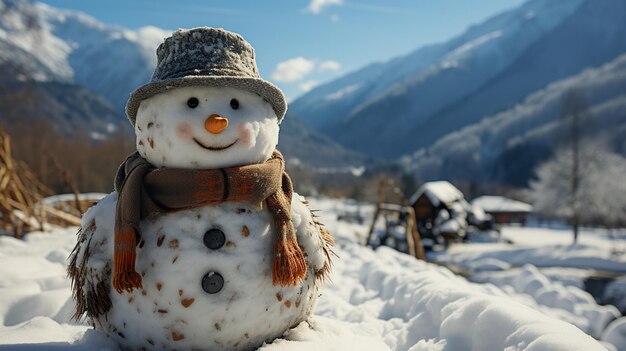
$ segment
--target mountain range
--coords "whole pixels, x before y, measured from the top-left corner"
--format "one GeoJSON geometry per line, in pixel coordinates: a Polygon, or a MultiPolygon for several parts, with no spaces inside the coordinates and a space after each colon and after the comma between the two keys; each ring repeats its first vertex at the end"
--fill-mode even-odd
{"type": "Polygon", "coordinates": [[[25,68],[10,62],[0,62],[0,107],[0,121],[10,130],[19,124],[29,124],[36,125],[45,119],[46,126],[50,126],[61,135],[70,136],[80,130],[89,138],[95,141],[104,139],[121,131],[131,137],[132,130],[125,117],[104,98],[81,86],[62,81],[49,80],[45,81],[35,81],[28,78],[28,72],[25,68]]]}
{"type": "MultiPolygon", "coordinates": [[[[58,131],[68,135],[77,130],[83,130],[95,140],[103,139],[121,130],[126,131],[132,139],[132,131],[124,114],[124,107],[130,92],[149,81],[156,63],[156,47],[172,32],[154,27],[143,27],[135,31],[104,24],[80,12],[58,9],[42,3],[16,0],[0,0],[0,96],[0,121],[10,126],[18,120],[23,121],[30,119],[46,118],[58,131]],[[26,104],[15,104],[27,100],[26,104]]],[[[288,159],[310,168],[357,166],[369,161],[369,157],[347,150],[327,137],[307,127],[298,119],[288,115],[282,127],[280,147],[288,159]]]]}
{"type": "MultiPolygon", "coordinates": [[[[373,64],[316,88],[293,102],[290,108],[309,125],[326,134],[347,148],[370,155],[388,158],[399,158],[431,145],[447,135],[522,102],[528,95],[544,88],[552,82],[578,74],[583,70],[607,63],[626,51],[626,2],[622,0],[528,0],[519,7],[495,16],[469,28],[462,34],[443,43],[426,46],[384,63],[373,64]]],[[[426,170],[428,174],[437,174],[440,178],[444,173],[426,170]]]]}
{"type": "MultiPolygon", "coordinates": [[[[311,168],[348,168],[352,166],[378,164],[381,159],[397,163],[423,180],[442,178],[525,186],[535,166],[548,157],[556,146],[563,100],[572,90],[581,91],[595,122],[592,134],[626,154],[624,104],[626,93],[625,61],[626,45],[626,0],[528,0],[520,6],[487,19],[448,41],[423,47],[383,63],[375,63],[315,88],[290,104],[287,117],[282,124],[280,147],[288,158],[311,168]]],[[[147,26],[134,31],[102,23],[80,12],[61,10],[36,2],[0,0],[0,122],[9,123],[35,115],[50,120],[56,129],[68,135],[76,129],[84,130],[96,141],[123,130],[132,136],[123,108],[129,93],[149,80],[155,64],[155,48],[171,31],[147,26]],[[14,102],[25,97],[31,102],[15,106],[14,102]]]]}
{"type": "Polygon", "coordinates": [[[42,3],[14,0],[0,0],[0,42],[3,48],[0,59],[28,64],[31,77],[38,81],[58,81],[80,85],[105,98],[116,108],[123,108],[130,92],[149,80],[156,63],[155,49],[170,32],[154,27],[144,27],[134,31],[104,24],[80,12],[74,11],[60,10],[42,3]]]}
{"type": "Polygon", "coordinates": [[[485,118],[480,121],[450,133],[428,146],[419,149],[401,160],[405,168],[425,179],[440,178],[443,174],[447,179],[491,183],[507,184],[524,187],[533,175],[535,166],[548,158],[556,148],[563,146],[571,135],[572,119],[565,114],[568,99],[573,97],[577,99],[579,118],[577,126],[581,138],[592,140],[595,145],[608,148],[626,156],[626,53],[609,62],[597,68],[585,70],[579,74],[552,83],[544,88],[532,93],[521,102],[508,109],[485,118]]]}

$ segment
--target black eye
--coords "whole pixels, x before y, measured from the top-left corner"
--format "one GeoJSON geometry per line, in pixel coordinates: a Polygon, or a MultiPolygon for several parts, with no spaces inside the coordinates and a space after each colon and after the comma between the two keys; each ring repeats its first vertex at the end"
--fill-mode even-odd
{"type": "Polygon", "coordinates": [[[196,108],[199,104],[199,100],[196,97],[192,97],[188,99],[187,103],[188,107],[192,108],[196,108]]]}
{"type": "Polygon", "coordinates": [[[239,101],[236,99],[231,99],[230,104],[231,108],[235,110],[239,108],[239,101]]]}

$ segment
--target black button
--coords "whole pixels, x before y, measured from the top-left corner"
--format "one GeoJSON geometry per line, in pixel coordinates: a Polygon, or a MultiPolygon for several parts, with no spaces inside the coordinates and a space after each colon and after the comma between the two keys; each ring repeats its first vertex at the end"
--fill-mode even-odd
{"type": "Polygon", "coordinates": [[[203,277],[202,282],[202,287],[204,291],[210,294],[214,294],[219,292],[223,287],[224,281],[223,277],[219,273],[215,272],[209,272],[203,277]]]}
{"type": "Polygon", "coordinates": [[[205,245],[210,249],[215,250],[221,248],[225,243],[225,235],[223,231],[216,228],[214,228],[207,231],[204,236],[203,240],[205,245]]]}

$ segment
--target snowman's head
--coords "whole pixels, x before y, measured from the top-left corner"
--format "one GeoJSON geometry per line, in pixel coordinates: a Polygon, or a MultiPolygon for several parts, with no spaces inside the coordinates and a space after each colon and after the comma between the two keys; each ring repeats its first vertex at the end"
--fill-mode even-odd
{"type": "Polygon", "coordinates": [[[173,89],[156,95],[142,101],[138,110],[135,124],[136,146],[139,153],[156,167],[163,167],[197,169],[211,169],[258,163],[268,160],[277,145],[279,131],[278,118],[271,105],[258,95],[244,90],[224,87],[191,86],[173,89]]]}

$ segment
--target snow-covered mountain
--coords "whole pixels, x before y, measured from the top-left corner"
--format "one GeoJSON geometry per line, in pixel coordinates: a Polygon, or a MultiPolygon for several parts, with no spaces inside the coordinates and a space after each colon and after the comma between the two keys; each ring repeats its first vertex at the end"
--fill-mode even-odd
{"type": "MultiPolygon", "coordinates": [[[[144,27],[134,31],[102,23],[80,12],[61,10],[41,3],[16,0],[0,0],[0,97],[18,96],[23,99],[30,99],[28,106],[13,107],[8,99],[0,99],[0,112],[4,112],[1,121],[9,125],[18,119],[46,117],[58,131],[68,135],[75,130],[84,130],[97,139],[103,138],[121,128],[130,131],[123,109],[130,92],[149,81],[156,62],[155,48],[172,32],[154,27],[144,27]],[[43,115],[35,110],[46,111],[43,115]]],[[[331,167],[356,166],[362,164],[366,158],[359,154],[349,151],[318,132],[312,130],[300,121],[288,116],[282,126],[280,146],[284,148],[287,159],[297,159],[310,167],[331,167]]]]}
{"type": "Polygon", "coordinates": [[[29,65],[31,78],[42,81],[60,81],[79,84],[106,98],[117,108],[123,108],[130,92],[140,85],[149,80],[156,63],[155,47],[171,32],[154,27],[144,27],[134,31],[104,24],[80,12],[57,9],[42,3],[14,0],[0,0],[0,61],[17,61],[29,65]]]}
{"type": "MultiPolygon", "coordinates": [[[[132,136],[132,130],[124,114],[113,106],[104,98],[81,86],[69,82],[52,80],[40,81],[34,80],[29,75],[32,63],[36,68],[36,62],[32,60],[26,61],[8,61],[0,62],[0,123],[10,131],[37,126],[41,128],[50,128],[64,136],[73,137],[77,131],[85,134],[93,140],[100,140],[105,139],[121,131],[132,136]]],[[[32,56],[24,55],[27,59],[32,56]]]]}
{"type": "Polygon", "coordinates": [[[420,175],[421,179],[445,178],[486,183],[495,182],[525,186],[528,179],[533,176],[534,170],[538,163],[550,157],[551,153],[568,134],[568,122],[560,118],[566,96],[572,92],[579,92],[587,111],[585,120],[580,120],[582,137],[591,137],[599,144],[607,144],[608,147],[626,155],[626,53],[614,60],[600,67],[586,70],[581,73],[556,82],[531,94],[521,103],[466,127],[449,133],[430,146],[419,149],[410,156],[403,158],[403,163],[406,168],[420,175]]]}
{"type": "Polygon", "coordinates": [[[519,7],[491,18],[470,28],[459,36],[441,44],[431,45],[385,63],[371,65],[313,90],[291,104],[291,110],[311,125],[333,137],[346,147],[372,155],[391,157],[397,157],[428,145],[449,133],[520,102],[530,93],[546,86],[551,82],[577,73],[586,68],[601,65],[626,51],[626,2],[622,0],[529,0],[519,7]]]}

